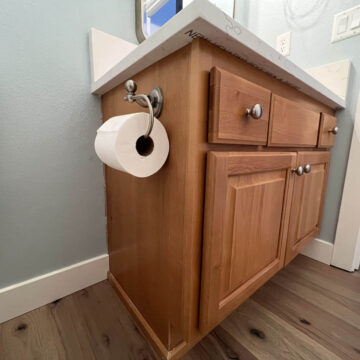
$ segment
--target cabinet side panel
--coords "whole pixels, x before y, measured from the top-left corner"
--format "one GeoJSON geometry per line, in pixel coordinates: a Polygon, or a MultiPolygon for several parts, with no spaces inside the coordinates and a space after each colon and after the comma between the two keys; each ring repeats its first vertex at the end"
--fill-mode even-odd
{"type": "MultiPolygon", "coordinates": [[[[105,166],[105,171],[107,190],[108,243],[110,258],[110,270],[124,291],[166,347],[171,349],[183,340],[183,308],[184,229],[186,164],[187,134],[188,123],[187,98],[183,94],[187,88],[189,61],[189,47],[186,47],[151,66],[132,78],[138,85],[138,93],[149,94],[154,85],[161,87],[164,95],[164,105],[160,120],[166,128],[170,143],[170,154],[163,168],[157,173],[147,178],[140,179],[105,166]]],[[[103,96],[102,103],[104,121],[113,116],[129,113],[148,111],[134,103],[130,104],[124,101],[125,92],[123,84],[103,96]]]]}

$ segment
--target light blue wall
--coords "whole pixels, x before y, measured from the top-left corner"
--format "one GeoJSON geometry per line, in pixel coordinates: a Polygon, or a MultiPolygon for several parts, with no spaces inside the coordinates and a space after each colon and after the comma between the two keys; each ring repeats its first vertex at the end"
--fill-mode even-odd
{"type": "Polygon", "coordinates": [[[329,242],[334,242],[335,235],[349,150],[353,128],[356,104],[360,86],[360,35],[349,39],[331,44],[330,42],[334,14],[360,4],[360,0],[248,0],[237,0],[236,13],[236,18],[253,32],[272,46],[276,47],[276,36],[288,31],[292,31],[290,59],[305,69],[343,59],[348,59],[352,60],[351,77],[348,92],[347,106],[346,110],[338,112],[339,125],[340,129],[333,150],[321,232],[318,237],[329,242]]]}
{"type": "Polygon", "coordinates": [[[0,8],[0,42],[1,46],[0,67],[0,156],[0,288],[107,252],[106,239],[104,184],[102,164],[97,158],[93,148],[95,132],[101,123],[100,98],[90,95],[90,79],[88,35],[91,26],[121,37],[129,41],[136,42],[134,23],[134,0],[2,0],[0,8]]]}
{"type": "MultiPolygon", "coordinates": [[[[77,262],[107,252],[106,239],[104,185],[102,166],[93,149],[94,133],[101,123],[100,98],[90,95],[90,76],[88,46],[88,30],[94,27],[136,43],[134,23],[134,0],[2,0],[0,8],[0,41],[1,45],[0,68],[1,79],[0,90],[0,288],[77,262]]],[[[244,6],[237,6],[238,17],[251,30],[275,47],[276,35],[289,30],[293,30],[291,58],[305,68],[350,57],[353,62],[348,109],[339,115],[341,129],[334,149],[321,238],[333,242],[343,183],[355,109],[355,101],[359,86],[360,60],[360,36],[330,45],[330,37],[333,14],[360,3],[354,0],[299,1],[273,0],[237,0],[244,6]],[[320,8],[296,23],[285,15],[284,4],[292,4],[295,16],[301,14],[314,4],[318,4],[320,8]]]]}

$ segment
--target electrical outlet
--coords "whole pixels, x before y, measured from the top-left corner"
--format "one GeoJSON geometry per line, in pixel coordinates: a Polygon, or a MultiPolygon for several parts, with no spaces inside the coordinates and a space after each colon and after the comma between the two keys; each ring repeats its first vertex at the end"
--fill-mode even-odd
{"type": "Polygon", "coordinates": [[[281,54],[285,56],[289,56],[290,54],[291,36],[291,32],[287,32],[282,34],[277,37],[277,44],[276,48],[281,54]]]}

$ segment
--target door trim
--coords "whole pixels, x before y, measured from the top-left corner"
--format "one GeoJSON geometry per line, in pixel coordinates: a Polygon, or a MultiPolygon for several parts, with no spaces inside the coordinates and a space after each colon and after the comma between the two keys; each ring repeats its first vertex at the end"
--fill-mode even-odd
{"type": "Polygon", "coordinates": [[[355,119],[354,128],[348,162],[341,203],[332,257],[331,261],[331,265],[338,267],[351,272],[359,268],[360,262],[360,222],[359,218],[360,208],[360,202],[354,199],[360,199],[360,189],[359,185],[360,171],[359,163],[360,153],[360,94],[357,103],[357,109],[355,115],[355,119]]]}

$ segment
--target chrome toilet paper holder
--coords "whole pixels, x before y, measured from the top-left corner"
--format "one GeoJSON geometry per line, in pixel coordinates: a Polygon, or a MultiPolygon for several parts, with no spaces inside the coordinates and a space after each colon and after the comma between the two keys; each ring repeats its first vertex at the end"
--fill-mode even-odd
{"type": "Polygon", "coordinates": [[[127,80],[125,83],[125,88],[128,94],[124,98],[124,100],[130,102],[130,103],[135,102],[141,106],[149,109],[149,124],[146,132],[144,135],[145,139],[150,136],[154,123],[154,116],[158,117],[162,111],[163,103],[163,96],[162,91],[160,87],[154,87],[151,91],[149,95],[141,94],[135,94],[137,87],[136,83],[132,80],[127,80]]]}

